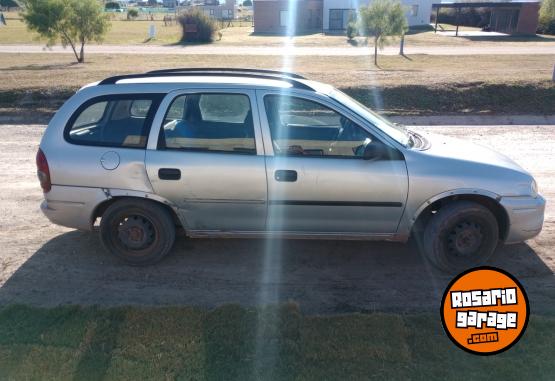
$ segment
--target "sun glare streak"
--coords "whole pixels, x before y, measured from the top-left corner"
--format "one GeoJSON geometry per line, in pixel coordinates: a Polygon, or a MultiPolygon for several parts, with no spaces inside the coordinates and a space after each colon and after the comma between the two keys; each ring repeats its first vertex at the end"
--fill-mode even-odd
{"type": "MultiPolygon", "coordinates": [[[[266,238],[263,256],[262,272],[260,276],[257,305],[261,307],[280,303],[280,283],[282,275],[282,265],[283,243],[280,237],[266,238]]],[[[279,325],[279,312],[270,310],[266,313],[263,311],[259,312],[256,337],[255,368],[255,377],[264,375],[274,369],[278,360],[279,348],[268,339],[279,325]]],[[[282,58],[281,71],[288,72],[293,71],[294,57],[295,37],[297,30],[297,0],[288,0],[287,28],[282,49],[282,58]]],[[[268,205],[266,227],[269,232],[284,231],[283,218],[283,207],[268,205]]],[[[273,181],[273,172],[268,179],[269,186],[268,198],[277,199],[285,199],[286,195],[279,186],[271,186],[269,182],[273,181]]],[[[266,158],[273,161],[273,165],[266,164],[268,168],[277,168],[288,169],[288,162],[287,157],[274,157],[266,158]]],[[[276,132],[282,137],[283,131],[276,132]]],[[[282,103],[278,109],[283,109],[282,103]]]]}

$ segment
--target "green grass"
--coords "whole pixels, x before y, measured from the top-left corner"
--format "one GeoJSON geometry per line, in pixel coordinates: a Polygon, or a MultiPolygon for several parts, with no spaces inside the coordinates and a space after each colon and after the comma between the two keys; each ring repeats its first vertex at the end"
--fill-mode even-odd
{"type": "Polygon", "coordinates": [[[521,341],[508,351],[497,356],[485,357],[470,355],[455,347],[443,333],[438,316],[429,314],[395,314],[375,313],[332,316],[304,316],[293,303],[276,308],[247,309],[232,304],[211,310],[183,307],[153,308],[119,308],[105,309],[70,306],[46,309],[17,306],[6,307],[0,310],[0,379],[81,380],[134,380],[159,379],[210,380],[291,379],[302,380],[389,379],[493,380],[552,379],[555,374],[555,317],[532,316],[528,329],[521,341]]]}

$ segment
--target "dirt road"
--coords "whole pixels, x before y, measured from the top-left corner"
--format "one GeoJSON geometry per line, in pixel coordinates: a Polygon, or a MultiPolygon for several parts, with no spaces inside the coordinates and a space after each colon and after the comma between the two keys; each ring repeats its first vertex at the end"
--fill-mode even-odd
{"type": "MultiPolygon", "coordinates": [[[[366,310],[435,310],[449,278],[427,267],[412,246],[390,243],[315,241],[287,241],[277,248],[278,241],[248,240],[189,240],[180,236],[171,256],[158,265],[146,268],[131,268],[117,261],[102,250],[96,234],[79,232],[53,225],[38,211],[42,196],[35,174],[34,157],[44,125],[1,125],[0,133],[0,304],[15,303],[49,306],[60,304],[141,305],[194,305],[210,307],[227,303],[249,305],[294,300],[308,313],[336,313],[366,310]],[[268,259],[269,246],[281,255],[268,259]]],[[[555,126],[541,126],[431,127],[435,131],[489,145],[509,155],[534,174],[548,203],[544,232],[528,243],[499,248],[490,264],[506,269],[516,275],[524,284],[532,303],[532,311],[555,311],[555,252],[555,206],[555,126]]]]}
{"type": "MultiPolygon", "coordinates": [[[[87,45],[86,54],[173,54],[196,55],[242,55],[287,56],[366,56],[371,55],[371,50],[367,47],[356,47],[352,46],[336,47],[286,46],[254,46],[194,45],[190,46],[170,45],[159,46],[155,45],[87,45]]],[[[555,44],[547,45],[525,45],[493,44],[482,44],[474,46],[441,46],[437,45],[431,46],[405,46],[405,55],[425,54],[430,55],[536,55],[541,54],[548,55],[555,54],[555,44]]],[[[71,49],[55,46],[51,48],[46,48],[42,45],[20,44],[9,45],[3,44],[0,48],[0,53],[71,53],[71,49]]],[[[399,55],[399,46],[387,46],[378,54],[391,55],[399,55]]]]}

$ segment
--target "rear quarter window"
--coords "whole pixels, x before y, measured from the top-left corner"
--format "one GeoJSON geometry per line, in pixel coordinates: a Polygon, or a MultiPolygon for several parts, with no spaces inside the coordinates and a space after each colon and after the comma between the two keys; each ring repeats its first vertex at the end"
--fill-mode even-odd
{"type": "Polygon", "coordinates": [[[118,95],[97,97],[87,101],[77,109],[70,119],[64,132],[65,139],[70,143],[83,145],[139,148],[145,148],[154,115],[164,94],[131,94],[129,95],[118,95]]]}

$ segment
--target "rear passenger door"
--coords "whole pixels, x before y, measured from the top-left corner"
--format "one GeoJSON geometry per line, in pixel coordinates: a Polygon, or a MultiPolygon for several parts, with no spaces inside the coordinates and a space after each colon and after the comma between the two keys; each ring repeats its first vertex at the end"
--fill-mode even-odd
{"type": "Polygon", "coordinates": [[[146,158],[147,171],[155,192],[178,206],[189,231],[259,231],[265,229],[267,188],[264,155],[254,91],[211,90],[199,89],[171,93],[164,99],[156,116],[149,140],[146,158]]]}

